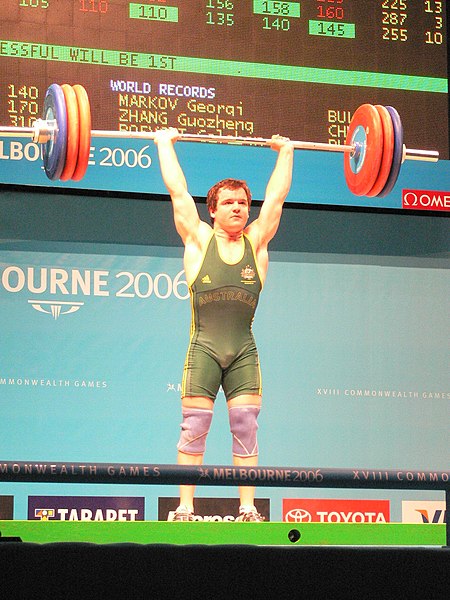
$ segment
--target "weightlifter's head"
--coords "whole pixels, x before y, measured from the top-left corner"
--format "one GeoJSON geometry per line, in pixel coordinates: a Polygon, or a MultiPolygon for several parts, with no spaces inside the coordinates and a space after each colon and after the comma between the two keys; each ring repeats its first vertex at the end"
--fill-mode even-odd
{"type": "Polygon", "coordinates": [[[244,190],[247,201],[248,211],[250,208],[252,197],[251,192],[247,184],[244,180],[235,179],[231,178],[227,178],[218,182],[210,188],[207,195],[206,202],[207,207],[210,214],[211,222],[214,223],[214,218],[211,214],[216,212],[219,195],[222,190],[229,190],[233,191],[241,189],[244,190]]]}

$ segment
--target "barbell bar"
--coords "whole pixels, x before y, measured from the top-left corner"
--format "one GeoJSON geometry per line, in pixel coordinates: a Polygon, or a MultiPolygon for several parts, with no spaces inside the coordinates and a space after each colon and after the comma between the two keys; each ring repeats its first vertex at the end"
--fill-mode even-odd
{"type": "MultiPolygon", "coordinates": [[[[347,184],[352,194],[383,197],[391,192],[397,180],[401,165],[406,160],[437,162],[440,154],[434,150],[408,149],[403,142],[403,128],[399,114],[393,107],[378,105],[364,104],[355,111],[348,128],[346,143],[342,145],[316,142],[292,141],[295,149],[344,153],[344,173],[347,184]]],[[[46,91],[42,118],[35,121],[32,127],[0,127],[0,137],[26,137],[43,146],[43,162],[47,177],[52,180],[81,180],[88,166],[91,137],[152,140],[156,132],[91,130],[91,116],[89,99],[85,88],[78,84],[73,86],[53,84],[46,91]]],[[[179,139],[183,142],[201,142],[247,146],[269,146],[272,140],[266,138],[203,134],[181,133],[179,139]]]]}

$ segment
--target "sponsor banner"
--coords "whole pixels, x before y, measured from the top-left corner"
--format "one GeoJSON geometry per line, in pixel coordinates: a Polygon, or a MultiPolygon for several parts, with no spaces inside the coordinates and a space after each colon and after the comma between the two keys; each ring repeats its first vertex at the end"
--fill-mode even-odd
{"type": "Polygon", "coordinates": [[[358,500],[336,499],[304,499],[284,498],[282,502],[282,509],[283,521],[290,522],[311,522],[334,523],[384,523],[390,521],[390,502],[387,500],[358,500]]]}
{"type": "Polygon", "coordinates": [[[14,496],[10,495],[2,495],[0,498],[0,520],[13,520],[14,504],[14,496]]]}
{"type": "Polygon", "coordinates": [[[51,520],[74,521],[144,521],[145,500],[143,497],[118,497],[82,496],[78,497],[64,496],[28,496],[28,520],[51,520]]]}
{"type": "MultiPolygon", "coordinates": [[[[204,498],[200,497],[195,499],[195,510],[194,521],[234,522],[239,513],[239,500],[236,498],[204,498]]],[[[173,497],[160,497],[158,500],[158,520],[163,521],[172,520],[174,512],[179,504],[179,498],[173,497]]],[[[264,517],[266,521],[270,521],[270,499],[256,499],[255,504],[257,511],[264,517]]]]}
{"type": "Polygon", "coordinates": [[[105,260],[91,255],[76,256],[52,254],[54,263],[48,264],[49,256],[41,253],[24,253],[9,253],[4,256],[14,262],[7,264],[2,260],[0,271],[0,293],[4,301],[14,298],[14,302],[19,302],[22,308],[34,309],[39,314],[49,315],[53,320],[76,313],[104,309],[105,299],[120,306],[143,302],[152,303],[168,300],[187,300],[189,296],[184,270],[180,270],[180,260],[169,267],[171,272],[161,272],[164,262],[147,256],[139,260],[118,256],[110,256],[105,269],[105,260]],[[132,267],[130,263],[135,263],[136,269],[132,267]]]}
{"type": "Polygon", "coordinates": [[[406,209],[419,210],[444,211],[450,211],[450,191],[421,190],[403,189],[402,192],[402,207],[406,209]]]}
{"type": "Polygon", "coordinates": [[[427,501],[413,500],[411,501],[402,501],[402,522],[405,523],[441,524],[446,523],[446,505],[445,501],[427,501]]]}

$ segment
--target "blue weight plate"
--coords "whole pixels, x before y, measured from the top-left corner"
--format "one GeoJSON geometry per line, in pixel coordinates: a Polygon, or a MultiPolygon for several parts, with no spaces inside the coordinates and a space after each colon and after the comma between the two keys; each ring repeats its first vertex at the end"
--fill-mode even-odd
{"type": "Polygon", "coordinates": [[[51,84],[47,91],[44,102],[43,119],[48,122],[50,126],[54,125],[55,129],[50,138],[43,146],[43,157],[44,167],[47,177],[51,180],[55,180],[59,179],[65,164],[67,144],[67,117],[64,93],[61,87],[56,84],[51,84]]]}
{"type": "Polygon", "coordinates": [[[385,106],[391,117],[394,129],[394,148],[392,164],[388,178],[384,187],[377,197],[384,197],[390,193],[398,179],[403,157],[403,126],[399,114],[396,109],[390,106],[385,106]]]}

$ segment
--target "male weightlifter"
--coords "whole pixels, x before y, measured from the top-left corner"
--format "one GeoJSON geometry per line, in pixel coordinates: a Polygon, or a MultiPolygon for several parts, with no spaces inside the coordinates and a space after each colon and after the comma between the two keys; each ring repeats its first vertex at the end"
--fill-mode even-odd
{"type": "MultiPolygon", "coordinates": [[[[177,129],[169,128],[156,132],[154,140],[157,146],[162,176],[173,204],[175,226],[184,244],[184,268],[190,292],[192,307],[191,336],[184,367],[182,386],[182,413],[183,419],[178,447],[178,465],[201,465],[212,418],[214,401],[221,385],[226,397],[232,441],[233,464],[240,466],[256,466],[258,461],[257,420],[261,405],[261,379],[258,355],[252,332],[252,323],[258,300],[268,270],[268,245],[278,229],[284,201],[290,189],[293,165],[293,146],[289,139],[277,135],[272,137],[270,145],[278,154],[275,166],[266,188],[265,197],[258,218],[248,225],[251,194],[246,182],[227,178],[213,186],[206,197],[212,226],[200,219],[194,200],[188,191],[186,180],[175,151],[174,144],[180,136],[177,129]]],[[[240,509],[237,521],[261,522],[263,518],[254,507],[255,487],[240,486],[240,509]]],[[[174,515],[174,521],[192,521],[194,514],[194,486],[185,485],[180,487],[180,504],[174,515]]]]}

